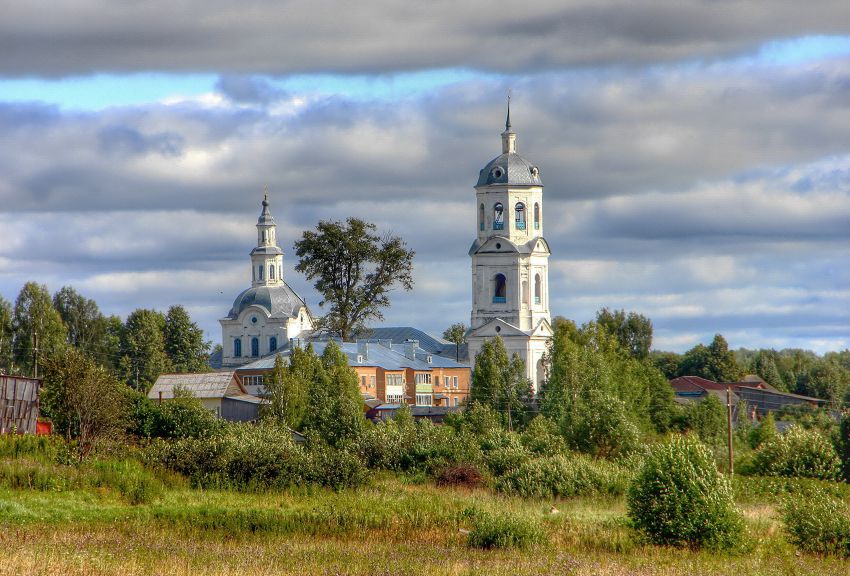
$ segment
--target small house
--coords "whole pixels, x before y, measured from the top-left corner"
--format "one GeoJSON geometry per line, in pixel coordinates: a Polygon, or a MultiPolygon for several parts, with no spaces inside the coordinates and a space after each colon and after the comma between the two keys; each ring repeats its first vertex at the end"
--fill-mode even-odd
{"type": "Polygon", "coordinates": [[[203,406],[224,420],[235,421],[253,421],[258,419],[260,406],[264,401],[260,398],[248,393],[236,377],[234,371],[224,371],[198,374],[164,374],[159,377],[148,394],[148,398],[160,402],[172,400],[182,392],[197,398],[203,406]]]}

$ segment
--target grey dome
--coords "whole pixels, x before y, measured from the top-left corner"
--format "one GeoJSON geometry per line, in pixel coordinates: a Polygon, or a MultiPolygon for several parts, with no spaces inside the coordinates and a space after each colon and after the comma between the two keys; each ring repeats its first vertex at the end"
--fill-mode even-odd
{"type": "Polygon", "coordinates": [[[264,309],[271,318],[293,318],[297,317],[301,309],[306,307],[304,302],[285,282],[272,286],[266,285],[249,288],[238,295],[227,317],[233,319],[238,317],[240,313],[250,306],[255,305],[264,309]]]}
{"type": "Polygon", "coordinates": [[[532,185],[543,186],[537,167],[517,153],[504,153],[489,162],[480,172],[476,186],[495,184],[510,185],[532,185]]]}

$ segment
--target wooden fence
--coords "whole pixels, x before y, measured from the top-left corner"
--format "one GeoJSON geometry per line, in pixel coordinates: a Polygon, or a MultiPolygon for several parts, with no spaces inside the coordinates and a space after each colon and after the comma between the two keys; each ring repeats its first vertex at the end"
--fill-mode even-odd
{"type": "Polygon", "coordinates": [[[35,379],[12,376],[6,376],[0,375],[0,433],[8,433],[13,432],[35,434],[39,408],[39,391],[40,381],[35,379]]]}

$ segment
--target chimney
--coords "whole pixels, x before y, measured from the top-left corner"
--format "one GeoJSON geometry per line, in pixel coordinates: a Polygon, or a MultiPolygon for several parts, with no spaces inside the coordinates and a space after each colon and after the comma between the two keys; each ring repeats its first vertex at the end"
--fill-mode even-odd
{"type": "Polygon", "coordinates": [[[363,357],[365,360],[369,360],[369,342],[367,341],[357,340],[357,351],[358,355],[363,357]]]}

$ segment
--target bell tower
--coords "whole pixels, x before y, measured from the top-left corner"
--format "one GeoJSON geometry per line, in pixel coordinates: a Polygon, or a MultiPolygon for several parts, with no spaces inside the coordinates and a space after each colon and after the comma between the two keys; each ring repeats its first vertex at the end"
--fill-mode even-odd
{"type": "Polygon", "coordinates": [[[540,362],[551,333],[549,303],[548,271],[549,247],[543,236],[543,185],[538,167],[517,153],[517,135],[511,127],[509,101],[505,129],[501,134],[502,154],[490,161],[480,172],[476,186],[477,234],[469,253],[472,260],[472,307],[469,340],[471,362],[487,337],[502,336],[509,353],[517,352],[526,363],[527,375],[536,388],[542,377],[540,362]]]}

